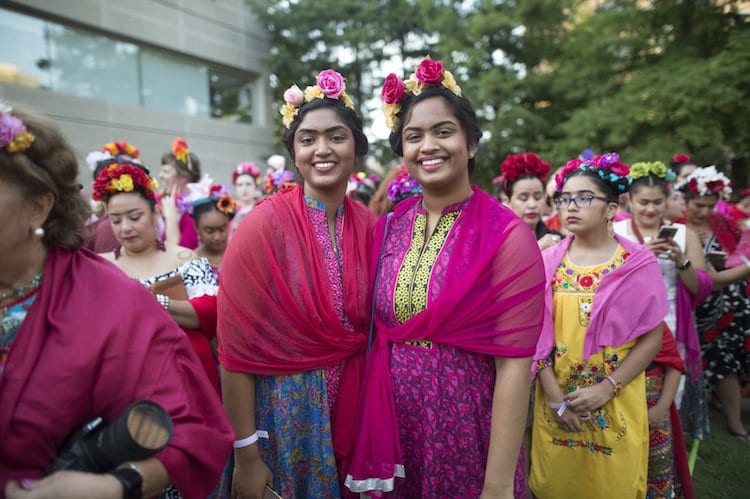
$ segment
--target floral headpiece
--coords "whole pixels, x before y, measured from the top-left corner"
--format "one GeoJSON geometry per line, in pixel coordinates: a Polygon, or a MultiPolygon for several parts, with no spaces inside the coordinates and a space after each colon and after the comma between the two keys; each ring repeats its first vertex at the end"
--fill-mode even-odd
{"type": "Polygon", "coordinates": [[[696,195],[703,196],[717,194],[722,198],[728,198],[732,192],[732,188],[731,181],[722,173],[718,171],[714,165],[711,165],[706,167],[698,168],[693,172],[681,183],[674,188],[684,192],[689,192],[696,195]]]}
{"type": "Polygon", "coordinates": [[[204,174],[199,182],[187,184],[188,194],[179,199],[180,208],[192,215],[197,206],[211,203],[215,204],[216,209],[226,215],[231,219],[236,214],[236,204],[231,195],[231,187],[227,185],[219,185],[213,184],[210,175],[204,174]]]}
{"type": "Polygon", "coordinates": [[[111,164],[106,166],[102,169],[93,185],[93,199],[97,201],[105,201],[114,194],[120,192],[128,193],[133,192],[136,188],[140,188],[149,199],[155,199],[155,192],[158,188],[158,182],[154,179],[150,177],[139,167],[134,164],[126,163],[118,163],[115,159],[111,164]]]}
{"type": "Polygon", "coordinates": [[[289,129],[291,125],[298,113],[300,108],[303,104],[311,101],[317,98],[321,99],[326,98],[337,100],[341,100],[349,109],[354,109],[354,104],[345,92],[346,85],[344,79],[341,74],[332,69],[328,69],[320,72],[317,77],[317,84],[314,86],[308,86],[303,92],[296,84],[291,86],[284,92],[283,96],[285,103],[280,110],[285,128],[289,129]]]}
{"type": "Polygon", "coordinates": [[[390,182],[387,188],[387,194],[389,198],[393,203],[397,203],[412,196],[420,194],[423,192],[421,187],[414,178],[413,178],[406,172],[401,172],[397,177],[390,182]]]}
{"type": "Polygon", "coordinates": [[[189,151],[187,144],[182,138],[176,137],[173,141],[171,145],[171,151],[175,158],[181,162],[186,163],[189,151]]]}
{"type": "Polygon", "coordinates": [[[653,175],[670,183],[676,179],[676,176],[673,171],[666,166],[663,162],[659,161],[653,162],[637,162],[630,165],[630,175],[633,180],[653,175]]]}
{"type": "Polygon", "coordinates": [[[29,148],[35,139],[34,135],[27,131],[26,127],[20,118],[11,114],[12,108],[0,102],[0,148],[3,148],[11,154],[24,151],[29,148]]]}
{"type": "Polygon", "coordinates": [[[279,170],[274,172],[269,172],[266,177],[264,187],[266,193],[271,194],[279,190],[293,187],[297,183],[293,173],[289,170],[279,170]]]}
{"type": "Polygon", "coordinates": [[[256,184],[258,184],[260,180],[260,171],[258,167],[252,162],[240,162],[237,166],[232,173],[232,183],[236,185],[237,178],[241,175],[249,175],[255,179],[256,184]]]}
{"type": "Polygon", "coordinates": [[[551,169],[551,164],[542,160],[539,156],[531,152],[509,155],[500,166],[502,177],[503,187],[507,189],[508,184],[513,182],[519,177],[530,174],[539,177],[544,184],[547,180],[547,176],[551,169]]]}
{"type": "Polygon", "coordinates": [[[125,141],[116,141],[105,144],[101,149],[101,152],[108,153],[112,156],[127,155],[134,159],[140,159],[140,153],[139,149],[125,141]]]}
{"type": "Polygon", "coordinates": [[[556,187],[556,192],[561,192],[565,181],[571,172],[575,170],[588,171],[597,175],[604,181],[609,184],[620,194],[626,192],[632,180],[629,175],[630,171],[629,166],[620,161],[617,153],[612,152],[606,154],[590,157],[593,153],[583,155],[579,158],[570,161],[559,171],[555,177],[556,187]]]}
{"type": "Polygon", "coordinates": [[[386,78],[381,93],[384,102],[383,107],[386,120],[386,125],[392,132],[397,130],[398,126],[397,114],[401,111],[403,102],[407,93],[417,96],[422,93],[426,87],[432,87],[443,86],[458,96],[462,95],[461,90],[451,72],[443,69],[442,60],[434,61],[428,56],[415,68],[415,72],[410,75],[409,79],[404,82],[394,73],[390,73],[386,78]]]}
{"type": "Polygon", "coordinates": [[[689,163],[691,160],[690,156],[685,154],[677,154],[672,157],[672,161],[674,164],[689,163]]]}

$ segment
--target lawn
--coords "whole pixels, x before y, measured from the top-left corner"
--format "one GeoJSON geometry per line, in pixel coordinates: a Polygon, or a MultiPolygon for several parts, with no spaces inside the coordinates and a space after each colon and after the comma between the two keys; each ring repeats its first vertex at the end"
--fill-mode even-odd
{"type": "MultiPolygon", "coordinates": [[[[696,499],[703,499],[746,498],[750,497],[750,444],[743,443],[734,438],[728,433],[721,414],[716,409],[711,409],[711,433],[700,445],[697,459],[693,475],[693,481],[696,499]]],[[[750,427],[750,399],[746,398],[743,401],[743,417],[746,427],[750,427]]]]}

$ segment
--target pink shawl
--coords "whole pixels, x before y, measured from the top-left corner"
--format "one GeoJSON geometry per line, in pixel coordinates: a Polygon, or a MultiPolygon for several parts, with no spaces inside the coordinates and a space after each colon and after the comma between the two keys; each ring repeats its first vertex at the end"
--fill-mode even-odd
{"type": "MultiPolygon", "coordinates": [[[[616,347],[626,343],[642,335],[656,327],[668,313],[669,307],[666,291],[657,260],[650,250],[615,233],[615,238],[628,252],[626,263],[602,278],[594,296],[594,305],[584,341],[584,360],[608,346],[616,347]]],[[[545,314],[543,327],[536,351],[535,360],[546,359],[554,348],[553,301],[551,285],[556,271],[575,236],[565,239],[556,245],[547,249],[543,253],[546,283],[545,296],[545,314]]]]}
{"type": "Polygon", "coordinates": [[[709,274],[702,270],[696,269],[698,280],[698,292],[693,296],[679,279],[676,300],[676,325],[675,338],[678,345],[684,347],[686,366],[689,370],[691,380],[697,380],[702,371],[702,362],[699,339],[695,324],[693,312],[696,307],[705,301],[712,291],[712,280],[709,274]]]}
{"type": "MultiPolygon", "coordinates": [[[[390,348],[392,343],[423,339],[486,355],[510,357],[527,357],[533,354],[539,331],[543,306],[543,270],[540,253],[534,236],[529,227],[495,199],[474,187],[474,193],[461,212],[449,237],[457,238],[450,260],[442,292],[425,310],[396,327],[389,328],[376,316],[376,336],[368,359],[360,402],[357,445],[346,484],[353,492],[388,491],[393,489],[395,476],[404,477],[392,382],[389,371],[390,348]]],[[[393,217],[388,222],[390,228],[402,217],[409,217],[412,225],[422,195],[398,203],[393,217]]],[[[382,218],[376,227],[373,248],[379,253],[386,219],[382,218]]],[[[386,238],[411,237],[411,233],[391,233],[386,238]]],[[[397,277],[381,275],[377,279],[391,280],[397,277]]]]}

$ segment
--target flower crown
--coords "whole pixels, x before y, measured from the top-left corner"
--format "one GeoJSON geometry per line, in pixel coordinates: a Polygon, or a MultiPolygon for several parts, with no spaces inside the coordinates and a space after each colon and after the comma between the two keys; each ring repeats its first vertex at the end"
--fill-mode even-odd
{"type": "Polygon", "coordinates": [[[192,216],[196,207],[205,204],[213,203],[218,211],[226,215],[231,219],[236,213],[236,203],[231,195],[231,187],[227,185],[219,185],[213,184],[210,175],[204,174],[199,182],[187,184],[188,193],[177,201],[181,208],[192,216]]]}
{"type": "Polygon", "coordinates": [[[413,178],[406,172],[401,172],[397,177],[390,182],[387,188],[387,193],[388,197],[393,203],[397,203],[412,196],[421,194],[423,191],[421,187],[414,178],[413,178]]]}
{"type": "Polygon", "coordinates": [[[404,82],[394,73],[390,73],[386,78],[381,93],[386,121],[386,126],[394,133],[398,127],[398,113],[402,110],[402,105],[407,93],[417,96],[423,92],[426,87],[432,87],[443,86],[458,96],[462,96],[461,90],[451,72],[444,69],[441,60],[434,61],[428,56],[415,68],[415,72],[410,75],[409,79],[404,82]]]}
{"type": "Polygon", "coordinates": [[[551,169],[551,164],[542,160],[539,156],[531,152],[512,155],[507,155],[505,160],[500,166],[502,177],[503,185],[507,190],[507,185],[523,175],[533,175],[539,177],[543,183],[547,181],[547,176],[551,169]]]}
{"type": "Polygon", "coordinates": [[[35,136],[31,133],[27,131],[26,127],[20,118],[11,114],[12,108],[0,102],[0,148],[3,148],[11,154],[27,150],[35,140],[35,136]]]}
{"type": "Polygon", "coordinates": [[[232,183],[236,185],[237,178],[241,175],[249,175],[255,179],[256,184],[259,184],[260,178],[260,171],[258,167],[252,162],[240,162],[237,166],[232,173],[232,183]]]}
{"type": "Polygon", "coordinates": [[[269,172],[265,178],[264,189],[266,193],[271,194],[279,190],[291,187],[297,184],[293,173],[289,170],[279,170],[274,172],[269,172]]]}
{"type": "Polygon", "coordinates": [[[346,86],[345,81],[341,74],[332,69],[328,69],[320,72],[317,77],[317,81],[315,86],[309,86],[303,91],[295,84],[290,87],[284,92],[283,96],[285,103],[280,110],[282,117],[282,121],[285,128],[289,129],[303,104],[318,98],[322,99],[327,98],[335,100],[340,100],[350,109],[354,109],[353,103],[345,91],[346,86]]]}
{"type": "Polygon", "coordinates": [[[119,163],[115,160],[110,164],[102,169],[93,185],[93,199],[97,201],[104,201],[114,194],[120,192],[128,193],[133,192],[136,188],[140,188],[149,199],[155,199],[155,192],[158,187],[158,182],[154,179],[150,177],[140,168],[134,164],[126,163],[119,163]]]}
{"type": "Polygon", "coordinates": [[[112,156],[125,155],[129,156],[134,159],[140,159],[140,153],[139,149],[125,141],[116,141],[105,144],[101,149],[101,153],[108,153],[112,156]]]}
{"type": "Polygon", "coordinates": [[[630,165],[630,177],[634,180],[653,175],[670,183],[674,181],[676,177],[673,171],[666,166],[663,162],[659,161],[653,162],[637,162],[630,165]]]}
{"type": "Polygon", "coordinates": [[[732,188],[731,181],[722,173],[718,171],[714,165],[698,168],[693,172],[681,183],[674,188],[684,192],[689,192],[701,196],[717,194],[722,198],[728,198],[732,192],[732,188]]]}
{"type": "Polygon", "coordinates": [[[614,152],[596,156],[588,150],[581,157],[570,161],[555,175],[556,191],[561,192],[565,181],[571,172],[578,170],[591,172],[597,175],[604,181],[609,184],[620,194],[626,192],[632,180],[629,175],[630,171],[629,166],[619,160],[619,155],[614,152]]]}
{"type": "Polygon", "coordinates": [[[674,164],[689,163],[691,160],[690,156],[685,154],[677,154],[672,157],[672,161],[674,164]]]}

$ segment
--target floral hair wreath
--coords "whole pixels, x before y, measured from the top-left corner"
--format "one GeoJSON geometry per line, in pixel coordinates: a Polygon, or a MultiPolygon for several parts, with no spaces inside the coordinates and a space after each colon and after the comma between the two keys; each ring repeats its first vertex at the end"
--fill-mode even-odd
{"type": "Polygon", "coordinates": [[[259,184],[260,180],[260,171],[256,164],[252,162],[240,162],[237,166],[232,173],[232,183],[236,185],[237,178],[242,175],[248,175],[254,178],[256,184],[259,184]]]}
{"type": "Polygon", "coordinates": [[[702,168],[698,168],[693,172],[681,183],[675,186],[675,189],[685,192],[689,192],[696,195],[703,196],[717,194],[722,198],[728,198],[732,192],[731,180],[722,173],[718,171],[714,165],[710,165],[702,168]]]}
{"type": "Polygon", "coordinates": [[[555,177],[556,189],[558,193],[562,191],[563,185],[572,172],[576,170],[587,171],[595,174],[605,182],[610,185],[620,194],[627,192],[629,186],[632,180],[629,174],[631,169],[624,163],[619,160],[619,155],[613,152],[595,156],[588,149],[581,157],[570,161],[560,170],[555,177]]]}
{"type": "Polygon", "coordinates": [[[413,178],[406,172],[401,172],[397,177],[390,182],[387,188],[387,193],[388,197],[393,203],[397,203],[412,196],[420,194],[423,192],[421,187],[414,178],[413,178]]]}
{"type": "Polygon", "coordinates": [[[125,141],[115,141],[105,144],[101,149],[101,153],[108,153],[112,156],[127,155],[134,159],[140,159],[140,153],[139,149],[125,141]]]}
{"type": "Polygon", "coordinates": [[[322,99],[327,98],[335,100],[340,100],[350,109],[354,110],[354,104],[345,91],[346,87],[345,80],[341,74],[332,69],[328,69],[318,73],[316,85],[306,87],[304,92],[295,84],[290,87],[284,92],[283,96],[285,104],[281,107],[280,112],[282,116],[282,122],[285,128],[289,129],[296,116],[298,115],[299,109],[304,103],[308,103],[317,98],[322,99]]]}
{"type": "Polygon", "coordinates": [[[269,172],[265,178],[264,189],[267,194],[271,194],[283,189],[290,188],[296,185],[297,183],[293,172],[289,170],[277,170],[279,171],[269,172]]]}
{"type": "Polygon", "coordinates": [[[35,140],[35,136],[27,130],[25,125],[21,119],[11,114],[12,108],[0,101],[0,148],[4,148],[8,152],[12,154],[27,150],[35,140]]]}
{"type": "Polygon", "coordinates": [[[630,177],[634,180],[653,175],[670,183],[676,179],[676,174],[661,161],[655,161],[653,162],[637,162],[630,165],[630,177]]]}
{"type": "Polygon", "coordinates": [[[139,187],[148,199],[155,199],[155,192],[158,187],[158,182],[154,179],[150,177],[139,167],[134,164],[124,163],[119,163],[115,160],[110,164],[102,169],[93,185],[93,199],[97,201],[105,201],[114,194],[119,192],[126,193],[132,192],[139,187]]]}
{"type": "Polygon", "coordinates": [[[217,185],[212,183],[213,181],[209,175],[204,174],[199,182],[187,184],[188,194],[178,201],[181,208],[192,216],[196,207],[205,204],[213,203],[218,211],[226,215],[231,219],[236,213],[236,203],[231,195],[231,187],[227,185],[217,185]]]}
{"type": "Polygon", "coordinates": [[[503,183],[503,187],[507,189],[508,184],[513,182],[518,178],[525,175],[533,175],[539,177],[543,183],[547,181],[547,177],[551,169],[551,164],[542,160],[539,156],[531,152],[526,152],[513,155],[507,155],[506,158],[500,166],[502,176],[498,181],[503,183]]]}
{"type": "Polygon", "coordinates": [[[462,92],[451,72],[444,69],[442,61],[434,61],[428,56],[415,68],[415,72],[410,75],[409,79],[404,82],[394,73],[390,73],[386,78],[381,93],[384,102],[383,107],[386,120],[386,125],[392,132],[397,130],[398,126],[397,114],[401,111],[403,102],[407,93],[417,96],[422,93],[426,87],[432,87],[443,86],[458,96],[462,96],[462,92]]]}

